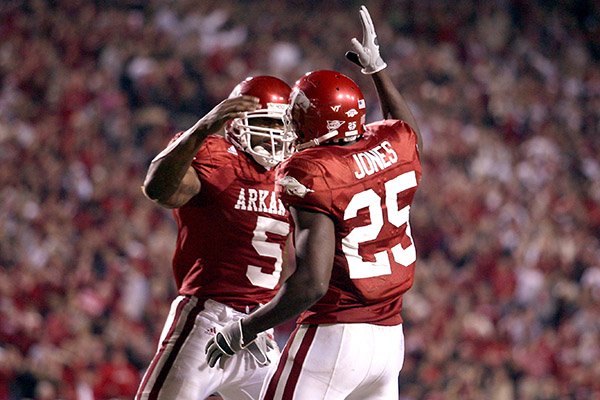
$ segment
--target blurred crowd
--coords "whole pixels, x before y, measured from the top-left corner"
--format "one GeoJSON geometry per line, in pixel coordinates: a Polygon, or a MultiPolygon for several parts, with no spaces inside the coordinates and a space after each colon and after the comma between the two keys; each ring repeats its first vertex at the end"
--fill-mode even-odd
{"type": "MultiPolygon", "coordinates": [[[[144,198],[140,189],[148,164],[176,131],[186,129],[226,96],[237,82],[252,74],[274,74],[292,83],[305,72],[323,68],[340,70],[355,79],[366,94],[369,122],[381,118],[372,82],[343,58],[351,38],[362,35],[357,11],[361,3],[369,7],[390,72],[416,114],[425,139],[424,178],[410,215],[418,255],[415,285],[404,299],[406,358],[400,379],[401,400],[476,399],[507,400],[600,399],[600,120],[600,3],[592,0],[562,2],[514,0],[441,2],[433,0],[331,1],[107,0],[5,0],[0,3],[0,390],[0,399],[132,399],[143,370],[150,360],[175,291],[170,266],[177,231],[170,213],[144,198]]],[[[284,342],[290,326],[278,329],[278,340],[284,342]]]]}

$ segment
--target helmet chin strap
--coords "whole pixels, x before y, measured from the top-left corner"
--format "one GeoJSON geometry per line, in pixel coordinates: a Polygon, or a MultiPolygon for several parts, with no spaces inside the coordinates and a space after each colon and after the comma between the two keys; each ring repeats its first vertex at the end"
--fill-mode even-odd
{"type": "Polygon", "coordinates": [[[309,141],[295,146],[298,151],[308,148],[317,146],[326,141],[338,135],[338,130],[334,130],[329,132],[328,133],[317,138],[312,139],[309,141]]]}

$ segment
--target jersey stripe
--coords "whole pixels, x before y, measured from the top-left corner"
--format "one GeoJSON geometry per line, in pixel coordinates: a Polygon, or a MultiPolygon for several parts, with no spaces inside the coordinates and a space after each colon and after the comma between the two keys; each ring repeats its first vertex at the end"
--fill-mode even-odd
{"type": "Polygon", "coordinates": [[[316,334],[317,325],[309,325],[294,359],[294,364],[289,374],[283,396],[283,399],[292,398],[297,385],[299,376],[302,370],[302,366],[306,358],[306,356],[316,334]]]}
{"type": "Polygon", "coordinates": [[[316,333],[317,325],[303,326],[299,325],[290,336],[282,355],[276,371],[270,381],[263,400],[286,399],[291,399],[297,386],[300,374],[309,349],[314,340],[316,333]],[[287,362],[291,355],[293,361],[291,364],[287,362]]]}
{"type": "Polygon", "coordinates": [[[290,349],[295,338],[298,332],[299,326],[297,326],[291,334],[284,348],[279,361],[277,368],[268,385],[268,387],[263,400],[274,400],[274,395],[276,390],[280,379],[288,359],[290,349]]]}
{"type": "Polygon", "coordinates": [[[186,296],[181,298],[180,302],[176,306],[176,310],[170,326],[166,334],[161,335],[160,348],[158,351],[159,356],[154,358],[146,373],[145,374],[135,399],[138,400],[145,399],[154,400],[158,398],[158,395],[184,343],[186,342],[193,327],[197,316],[204,308],[203,302],[199,302],[197,297],[186,296]],[[178,337],[172,345],[169,343],[173,337],[178,337]],[[151,388],[148,394],[146,390],[147,386],[151,388]]]}

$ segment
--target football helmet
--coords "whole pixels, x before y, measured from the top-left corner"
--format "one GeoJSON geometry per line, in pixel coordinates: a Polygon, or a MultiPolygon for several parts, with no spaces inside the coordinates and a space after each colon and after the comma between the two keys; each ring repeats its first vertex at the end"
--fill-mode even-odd
{"type": "Polygon", "coordinates": [[[245,95],[249,95],[259,98],[261,108],[255,111],[244,113],[243,117],[234,119],[228,122],[225,128],[226,136],[236,147],[248,153],[260,164],[266,168],[272,168],[292,154],[295,135],[291,132],[285,132],[283,124],[283,118],[286,110],[291,89],[289,85],[276,77],[268,76],[256,76],[247,78],[236,86],[231,93],[229,98],[245,95]]]}
{"type": "Polygon", "coordinates": [[[326,143],[341,143],[355,140],[364,133],[364,126],[366,118],[366,109],[364,97],[358,85],[348,77],[338,72],[329,70],[320,70],[307,73],[298,80],[293,87],[285,119],[286,129],[294,132],[297,137],[296,151],[326,143]]]}

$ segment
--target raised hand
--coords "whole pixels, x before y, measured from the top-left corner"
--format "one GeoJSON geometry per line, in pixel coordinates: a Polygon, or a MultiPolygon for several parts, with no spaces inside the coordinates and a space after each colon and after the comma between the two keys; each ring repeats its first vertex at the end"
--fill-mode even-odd
{"type": "Polygon", "coordinates": [[[380,56],[379,46],[377,41],[377,37],[371,17],[366,7],[362,5],[359,11],[363,34],[362,43],[355,38],[352,38],[351,43],[354,50],[346,53],[346,57],[355,64],[362,67],[361,72],[364,74],[372,74],[382,70],[387,67],[387,65],[380,56]]]}

